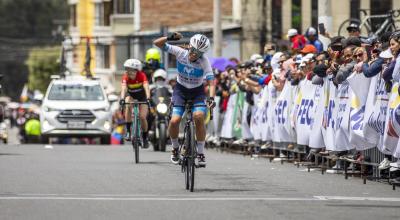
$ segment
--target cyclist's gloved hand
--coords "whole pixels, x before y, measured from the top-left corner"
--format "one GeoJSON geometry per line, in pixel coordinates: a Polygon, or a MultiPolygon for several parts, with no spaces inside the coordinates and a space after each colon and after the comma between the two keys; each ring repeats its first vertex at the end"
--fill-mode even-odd
{"type": "Polygon", "coordinates": [[[210,108],[214,108],[216,105],[214,98],[215,97],[209,97],[209,99],[207,101],[208,105],[210,108]]]}
{"type": "Polygon", "coordinates": [[[151,108],[153,107],[152,102],[153,101],[149,98],[147,99],[148,107],[151,108]]]}
{"type": "Polygon", "coordinates": [[[125,104],[125,100],[123,99],[122,98],[119,102],[120,107],[123,107],[125,104]]]}
{"type": "Polygon", "coordinates": [[[177,41],[181,39],[182,38],[182,34],[178,32],[172,32],[174,33],[169,33],[167,39],[169,41],[177,41]]]}

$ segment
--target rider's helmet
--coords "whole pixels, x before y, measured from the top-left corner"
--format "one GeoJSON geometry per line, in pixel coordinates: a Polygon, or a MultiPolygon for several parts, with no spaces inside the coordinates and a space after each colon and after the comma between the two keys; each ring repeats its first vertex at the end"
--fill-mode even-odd
{"type": "Polygon", "coordinates": [[[196,50],[202,53],[208,52],[207,51],[210,47],[210,43],[209,39],[205,36],[201,34],[196,34],[190,38],[190,46],[196,50]]]}
{"type": "Polygon", "coordinates": [[[142,62],[140,60],[136,59],[129,59],[124,62],[124,68],[135,69],[139,71],[142,70],[142,62]]]}
{"type": "Polygon", "coordinates": [[[147,50],[146,53],[145,57],[145,61],[148,62],[151,60],[158,61],[160,64],[161,60],[161,56],[160,51],[155,48],[151,48],[147,50]]]}
{"type": "Polygon", "coordinates": [[[162,78],[165,80],[167,79],[167,72],[165,70],[161,69],[158,69],[154,72],[153,77],[153,82],[155,82],[157,78],[161,77],[162,78]]]}

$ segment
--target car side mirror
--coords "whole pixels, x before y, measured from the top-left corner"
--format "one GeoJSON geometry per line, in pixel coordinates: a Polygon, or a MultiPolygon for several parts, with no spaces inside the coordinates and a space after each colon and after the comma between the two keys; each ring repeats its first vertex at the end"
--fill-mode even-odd
{"type": "Polygon", "coordinates": [[[114,94],[110,94],[109,96],[108,94],[108,98],[109,102],[114,102],[118,101],[118,96],[114,94]]]}

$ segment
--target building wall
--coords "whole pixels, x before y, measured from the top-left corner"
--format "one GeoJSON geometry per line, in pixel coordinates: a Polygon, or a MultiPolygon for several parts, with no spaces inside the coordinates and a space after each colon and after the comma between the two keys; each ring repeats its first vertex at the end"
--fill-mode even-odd
{"type": "MultiPolygon", "coordinates": [[[[92,36],[93,32],[94,24],[94,5],[92,0],[80,0],[77,4],[77,24],[79,36],[92,36]]],[[[86,48],[86,40],[81,40],[79,44],[75,47],[77,51],[76,52],[78,56],[78,69],[82,71],[84,64],[85,60],[86,48]]],[[[92,58],[96,57],[96,52],[95,47],[92,43],[90,47],[91,51],[91,56],[92,58]]],[[[93,71],[95,67],[95,61],[93,58],[91,61],[91,71],[93,71]]]]}
{"type": "MultiPolygon", "coordinates": [[[[212,21],[213,17],[213,0],[145,0],[141,0],[140,3],[141,30],[157,29],[162,26],[176,26],[200,22],[205,21],[212,21]]],[[[232,0],[222,0],[221,2],[222,16],[232,16],[232,0]]]]}

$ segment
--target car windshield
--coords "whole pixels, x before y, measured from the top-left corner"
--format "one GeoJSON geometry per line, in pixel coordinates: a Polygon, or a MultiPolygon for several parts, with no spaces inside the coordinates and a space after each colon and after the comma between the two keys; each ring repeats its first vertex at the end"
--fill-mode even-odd
{"type": "Polygon", "coordinates": [[[65,85],[61,84],[54,84],[51,89],[48,96],[48,100],[65,100],[88,101],[99,101],[104,100],[104,96],[101,88],[100,85],[91,85],[73,84],[69,84],[65,85]]]}

